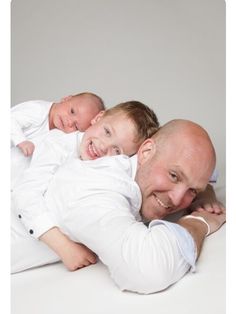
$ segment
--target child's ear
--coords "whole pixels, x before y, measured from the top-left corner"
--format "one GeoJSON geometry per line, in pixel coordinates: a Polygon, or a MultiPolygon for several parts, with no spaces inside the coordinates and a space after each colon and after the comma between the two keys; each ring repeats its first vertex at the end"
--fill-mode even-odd
{"type": "Polygon", "coordinates": [[[92,125],[99,121],[104,114],[105,112],[106,111],[102,110],[91,120],[91,125],[92,125]]]}
{"type": "Polygon", "coordinates": [[[155,153],[156,151],[156,147],[155,142],[152,138],[148,138],[150,139],[145,140],[141,145],[137,153],[138,157],[138,163],[141,164],[142,164],[150,160],[155,153]]]}

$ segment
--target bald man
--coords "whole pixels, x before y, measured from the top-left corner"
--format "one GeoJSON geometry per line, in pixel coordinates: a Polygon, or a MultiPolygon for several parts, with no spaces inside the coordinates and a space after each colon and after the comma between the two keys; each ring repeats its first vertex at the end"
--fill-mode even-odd
{"type": "MultiPolygon", "coordinates": [[[[76,259],[76,242],[81,242],[95,252],[103,263],[108,266],[111,276],[121,290],[129,290],[141,293],[151,293],[163,290],[177,281],[190,269],[194,269],[196,260],[199,255],[204,238],[218,229],[225,221],[225,213],[196,212],[181,219],[176,223],[171,223],[162,219],[167,215],[180,210],[189,206],[198,194],[205,190],[209,179],[215,166],[215,151],[207,132],[200,126],[190,121],[182,120],[173,120],[165,125],[151,138],[144,141],[137,154],[131,158],[119,156],[101,158],[95,161],[83,161],[76,159],[70,160],[62,166],[55,174],[43,196],[48,210],[57,223],[49,230],[38,236],[40,242],[33,236],[37,225],[32,226],[31,230],[25,230],[20,222],[24,220],[24,215],[30,215],[20,201],[22,198],[15,194],[16,205],[14,218],[12,249],[12,271],[14,272],[68,258],[68,253],[76,259]],[[152,220],[148,227],[141,222],[141,217],[146,221],[152,220]],[[57,237],[59,229],[63,234],[61,240],[57,237]],[[47,247],[53,247],[56,254],[47,247]],[[46,240],[50,233],[50,241],[46,240]]],[[[39,222],[43,217],[36,217],[39,222]]]]}

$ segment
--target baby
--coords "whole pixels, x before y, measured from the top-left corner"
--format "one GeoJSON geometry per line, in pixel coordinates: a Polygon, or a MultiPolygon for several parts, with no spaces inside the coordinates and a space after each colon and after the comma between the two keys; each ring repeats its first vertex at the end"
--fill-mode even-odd
{"type": "Polygon", "coordinates": [[[102,110],[104,110],[104,103],[100,97],[92,93],[86,92],[71,96],[67,96],[57,103],[37,100],[38,101],[30,101],[22,103],[11,108],[11,137],[12,145],[18,147],[25,156],[32,156],[35,147],[35,143],[51,130],[56,128],[68,133],[78,130],[82,132],[86,130],[90,125],[91,120],[102,110]]]}

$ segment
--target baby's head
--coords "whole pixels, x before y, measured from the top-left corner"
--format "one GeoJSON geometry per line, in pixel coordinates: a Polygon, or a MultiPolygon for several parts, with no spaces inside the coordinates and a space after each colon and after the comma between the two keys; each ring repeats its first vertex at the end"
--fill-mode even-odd
{"type": "Polygon", "coordinates": [[[61,130],[68,134],[77,130],[84,131],[91,125],[91,121],[100,111],[105,109],[103,101],[100,97],[95,94],[89,92],[86,92],[71,96],[64,97],[59,103],[53,103],[49,113],[49,128],[52,129],[56,128],[61,130]]]}
{"type": "Polygon", "coordinates": [[[85,131],[80,147],[80,157],[84,160],[90,160],[105,156],[109,156],[123,154],[130,156],[136,153],[139,147],[144,140],[152,136],[159,128],[159,123],[154,111],[142,103],[137,101],[128,101],[115,106],[115,107],[100,112],[91,122],[92,125],[85,131]]]}

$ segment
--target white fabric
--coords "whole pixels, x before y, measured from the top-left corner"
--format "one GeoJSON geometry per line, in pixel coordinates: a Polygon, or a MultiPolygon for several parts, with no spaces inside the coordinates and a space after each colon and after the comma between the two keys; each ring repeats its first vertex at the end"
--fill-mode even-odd
{"type": "MultiPolygon", "coordinates": [[[[160,221],[158,225],[147,227],[142,223],[137,221],[139,217],[139,210],[141,203],[141,194],[138,186],[134,180],[137,162],[136,157],[129,158],[125,156],[103,157],[94,161],[82,161],[77,158],[72,157],[62,166],[58,170],[51,179],[47,191],[44,195],[47,210],[54,219],[62,231],[75,241],[80,241],[92,249],[108,267],[112,277],[120,289],[134,291],[142,293],[151,293],[164,289],[181,278],[190,267],[181,250],[187,250],[195,263],[195,251],[193,241],[190,235],[186,231],[183,236],[189,238],[188,245],[180,249],[181,244],[175,234],[181,226],[174,232],[160,221]]],[[[24,208],[24,194],[20,195],[15,192],[15,200],[18,205],[15,209],[16,215],[20,214],[22,222],[27,225],[28,231],[32,229],[37,235],[37,226],[29,221],[35,221],[32,214],[24,208]]],[[[31,252],[27,250],[27,245],[21,246],[21,237],[18,237],[13,245],[17,242],[18,246],[25,250],[22,254],[31,259],[31,252]]],[[[45,255],[44,263],[50,263],[50,259],[45,255]]],[[[13,271],[17,271],[13,257],[13,271]]],[[[37,217],[37,221],[42,222],[41,218],[37,217]]]]}
{"type": "Polygon", "coordinates": [[[29,140],[33,142],[39,137],[46,134],[49,130],[49,126],[48,119],[49,112],[53,102],[49,102],[40,100],[36,100],[34,101],[29,101],[21,103],[11,108],[11,140],[13,145],[15,146],[20,143],[26,140],[29,140]]]}
{"type": "Polygon", "coordinates": [[[11,187],[13,187],[17,184],[17,180],[23,175],[25,169],[27,169],[31,161],[31,157],[25,157],[21,151],[16,145],[26,140],[28,140],[34,143],[36,147],[43,139],[49,131],[48,117],[52,102],[43,101],[39,100],[29,101],[21,103],[11,108],[11,187]]]}
{"type": "Polygon", "coordinates": [[[23,217],[22,222],[25,226],[27,231],[34,230],[33,236],[37,238],[54,226],[58,225],[57,220],[48,209],[45,201],[44,194],[52,177],[57,170],[59,166],[63,164],[70,156],[78,156],[77,152],[83,135],[84,133],[78,131],[68,134],[56,129],[49,132],[49,133],[41,144],[37,146],[33,155],[30,168],[26,169],[17,185],[12,190],[13,194],[13,206],[18,209],[18,213],[23,217]]]}

